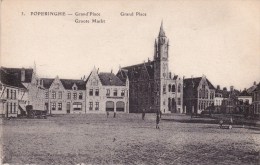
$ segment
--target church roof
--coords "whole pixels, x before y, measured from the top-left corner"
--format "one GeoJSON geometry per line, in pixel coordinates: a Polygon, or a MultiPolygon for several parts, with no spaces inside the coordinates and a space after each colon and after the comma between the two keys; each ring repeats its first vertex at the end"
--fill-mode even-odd
{"type": "Polygon", "coordinates": [[[125,83],[120,80],[114,73],[108,73],[102,72],[98,74],[100,80],[103,86],[125,86],[125,83]]]}
{"type": "Polygon", "coordinates": [[[47,78],[41,78],[41,79],[43,82],[43,86],[44,88],[49,89],[51,85],[54,80],[55,79],[47,78]]]}
{"type": "MultiPolygon", "coordinates": [[[[121,74],[121,77],[122,75],[125,80],[127,75],[130,81],[137,80],[140,76],[142,71],[145,70],[145,71],[150,79],[153,79],[154,77],[154,62],[152,61],[148,61],[148,62],[135,65],[124,67],[120,70],[119,69],[119,73],[116,75],[121,74]]],[[[121,78],[120,75],[119,77],[121,78]]]]}

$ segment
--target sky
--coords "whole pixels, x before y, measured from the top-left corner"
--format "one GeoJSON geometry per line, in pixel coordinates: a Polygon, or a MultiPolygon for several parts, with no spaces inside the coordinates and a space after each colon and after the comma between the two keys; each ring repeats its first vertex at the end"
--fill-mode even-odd
{"type": "Polygon", "coordinates": [[[154,51],[153,47],[156,36],[157,38],[162,19],[165,32],[170,42],[169,59],[169,70],[175,74],[187,78],[205,75],[215,86],[228,87],[232,85],[237,89],[242,89],[251,87],[254,81],[260,82],[260,1],[256,0],[243,1],[239,0],[199,0],[193,1],[189,0],[179,1],[125,1],[111,0],[107,1],[71,0],[41,0],[37,1],[25,0],[3,0],[1,4],[1,66],[10,67],[33,67],[36,62],[37,74],[41,77],[54,77],[79,79],[84,75],[89,75],[94,66],[101,72],[117,72],[120,66],[122,67],[141,63],[153,58],[154,51]],[[63,12],[73,15],[59,16],[32,16],[30,12],[63,12]],[[75,23],[76,19],[82,20],[103,19],[106,23],[75,23]],[[100,13],[100,16],[76,16],[76,13],[85,13],[87,12],[100,13]],[[146,13],[146,16],[120,16],[121,12],[126,13],[146,13]]]}

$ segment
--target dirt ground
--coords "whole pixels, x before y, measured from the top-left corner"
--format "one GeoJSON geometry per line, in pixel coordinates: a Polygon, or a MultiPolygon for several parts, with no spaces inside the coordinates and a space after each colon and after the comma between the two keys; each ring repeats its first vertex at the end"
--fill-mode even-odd
{"type": "MultiPolygon", "coordinates": [[[[0,152],[3,163],[16,164],[139,164],[203,164],[207,165],[212,164],[259,164],[260,132],[257,128],[249,127],[236,127],[232,129],[219,129],[217,124],[176,122],[171,120],[161,120],[160,126],[160,130],[155,129],[155,114],[146,114],[145,120],[141,120],[141,114],[119,114],[114,119],[111,114],[108,119],[105,114],[88,114],[86,115],[66,115],[50,117],[47,119],[25,119],[1,120],[0,130],[2,135],[1,140],[2,149],[0,152]]],[[[187,116],[175,115],[171,114],[170,118],[187,118],[187,116]]],[[[170,117],[162,115],[162,118],[170,117]]]]}

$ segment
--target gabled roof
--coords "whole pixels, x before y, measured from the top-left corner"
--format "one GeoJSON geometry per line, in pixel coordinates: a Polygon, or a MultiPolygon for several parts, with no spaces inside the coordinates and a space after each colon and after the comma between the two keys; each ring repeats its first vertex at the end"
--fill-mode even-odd
{"type": "Polygon", "coordinates": [[[71,90],[73,85],[76,84],[76,85],[79,91],[80,90],[84,90],[86,89],[86,85],[85,81],[81,80],[69,79],[60,79],[60,80],[63,85],[65,89],[71,90]]]}
{"type": "Polygon", "coordinates": [[[244,90],[238,95],[241,96],[252,96],[246,91],[248,90],[244,90]]]}
{"type": "Polygon", "coordinates": [[[4,84],[8,86],[16,87],[21,88],[22,88],[26,89],[22,83],[21,84],[21,79],[19,79],[18,75],[14,73],[10,73],[6,70],[2,68],[0,70],[0,81],[4,84]]]}
{"type": "Polygon", "coordinates": [[[41,78],[41,79],[43,82],[43,87],[47,89],[49,89],[54,80],[55,79],[47,78],[41,78]]]}
{"type": "MultiPolygon", "coordinates": [[[[194,78],[188,78],[184,79],[184,83],[186,87],[187,86],[194,85],[194,88],[197,88],[199,85],[202,79],[202,77],[198,77],[194,78]]],[[[215,89],[215,88],[207,78],[206,79],[206,80],[209,86],[209,89],[215,89]]]]}
{"type": "Polygon", "coordinates": [[[102,72],[98,74],[100,80],[103,86],[125,86],[125,83],[120,80],[114,73],[108,73],[102,72]]]}
{"type": "Polygon", "coordinates": [[[260,90],[260,83],[258,83],[257,86],[252,92],[255,92],[260,90]]]}
{"type": "Polygon", "coordinates": [[[25,72],[25,81],[22,82],[29,83],[30,83],[32,79],[33,71],[33,69],[31,68],[12,68],[0,67],[10,74],[15,74],[20,81],[21,81],[21,73],[23,69],[25,72]]]}

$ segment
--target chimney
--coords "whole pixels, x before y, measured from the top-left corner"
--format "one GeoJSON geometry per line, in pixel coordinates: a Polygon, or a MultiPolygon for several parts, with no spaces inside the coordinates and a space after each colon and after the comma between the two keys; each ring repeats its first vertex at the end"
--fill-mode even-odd
{"type": "Polygon", "coordinates": [[[24,82],[25,80],[25,69],[23,67],[21,70],[21,81],[24,82]]]}
{"type": "Polygon", "coordinates": [[[217,90],[220,90],[220,85],[217,85],[217,90]]]}
{"type": "Polygon", "coordinates": [[[256,85],[256,81],[254,81],[253,85],[256,85]]]}

